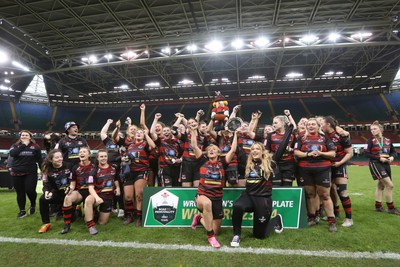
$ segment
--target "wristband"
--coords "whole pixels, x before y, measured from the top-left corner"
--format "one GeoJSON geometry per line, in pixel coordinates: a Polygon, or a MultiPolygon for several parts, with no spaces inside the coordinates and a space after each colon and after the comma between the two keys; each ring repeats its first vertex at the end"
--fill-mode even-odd
{"type": "Polygon", "coordinates": [[[306,152],[306,157],[310,156],[309,155],[309,152],[306,152]]]}

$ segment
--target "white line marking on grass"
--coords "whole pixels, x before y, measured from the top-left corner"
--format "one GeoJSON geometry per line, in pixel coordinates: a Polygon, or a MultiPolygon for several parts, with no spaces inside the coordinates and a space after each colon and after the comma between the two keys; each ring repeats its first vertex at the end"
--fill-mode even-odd
{"type": "Polygon", "coordinates": [[[355,192],[356,193],[349,193],[349,195],[360,196],[365,195],[363,193],[359,193],[355,192]]]}
{"type": "Polygon", "coordinates": [[[244,253],[261,254],[293,255],[304,256],[328,257],[337,258],[349,258],[358,259],[362,258],[371,259],[389,259],[400,260],[400,254],[392,252],[384,253],[386,252],[357,252],[335,251],[314,251],[300,250],[284,249],[262,248],[233,248],[224,246],[219,249],[216,249],[209,246],[195,246],[188,244],[183,245],[169,244],[144,243],[132,242],[97,241],[77,240],[47,239],[23,238],[18,238],[0,237],[0,243],[18,243],[29,244],[33,243],[37,244],[60,245],[65,245],[101,247],[131,248],[140,249],[172,250],[182,250],[206,252],[244,253]]]}

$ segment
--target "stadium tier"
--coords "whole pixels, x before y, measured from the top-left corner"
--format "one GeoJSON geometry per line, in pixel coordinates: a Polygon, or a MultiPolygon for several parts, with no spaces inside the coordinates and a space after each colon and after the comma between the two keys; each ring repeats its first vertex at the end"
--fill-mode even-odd
{"type": "MultiPolygon", "coordinates": [[[[244,120],[250,120],[252,112],[260,110],[264,113],[259,123],[263,124],[270,124],[274,115],[283,114],[283,109],[290,109],[295,120],[312,115],[333,115],[341,124],[356,123],[369,123],[375,120],[386,121],[392,121],[393,119],[387,107],[379,94],[367,95],[308,98],[286,98],[268,99],[237,102],[227,99],[231,110],[235,105],[240,104],[242,108],[239,114],[244,120]]],[[[70,120],[80,124],[83,131],[99,131],[109,117],[114,120],[120,119],[124,120],[129,115],[135,124],[139,124],[140,113],[139,104],[129,107],[116,107],[112,108],[96,107],[70,107],[60,106],[56,109],[53,130],[58,131],[63,131],[64,124],[70,120]]],[[[23,103],[13,103],[15,111],[16,120],[19,124],[19,129],[28,129],[34,131],[47,131],[49,127],[55,107],[43,104],[23,103]]],[[[179,102],[172,104],[165,103],[157,105],[151,104],[146,107],[146,124],[150,126],[155,114],[161,112],[163,122],[170,124],[175,120],[175,113],[180,112],[185,114],[187,118],[194,117],[199,109],[203,109],[206,115],[204,117],[207,121],[212,108],[212,99],[208,102],[179,102]]],[[[14,120],[9,102],[1,101],[0,110],[2,114],[0,121],[0,129],[15,130],[14,120]]],[[[383,95],[394,111],[396,111],[400,102],[400,92],[383,95]]]]}

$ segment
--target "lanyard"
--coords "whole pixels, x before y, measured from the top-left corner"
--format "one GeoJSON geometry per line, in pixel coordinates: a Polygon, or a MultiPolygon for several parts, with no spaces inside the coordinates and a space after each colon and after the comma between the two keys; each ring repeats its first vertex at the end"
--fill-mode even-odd
{"type": "Polygon", "coordinates": [[[380,143],[378,139],[378,138],[375,137],[375,139],[380,148],[381,151],[383,147],[383,145],[384,139],[382,135],[380,143]]]}

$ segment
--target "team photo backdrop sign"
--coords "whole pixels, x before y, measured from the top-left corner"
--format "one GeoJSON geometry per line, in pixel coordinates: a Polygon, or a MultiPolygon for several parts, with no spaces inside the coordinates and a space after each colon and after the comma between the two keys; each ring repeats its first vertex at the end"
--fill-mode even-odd
{"type": "MultiPolygon", "coordinates": [[[[178,188],[146,187],[144,190],[144,210],[143,227],[190,227],[194,214],[199,213],[196,207],[195,197],[197,192],[197,188],[178,188]]],[[[304,190],[299,186],[294,188],[273,188],[273,207],[272,218],[277,214],[281,214],[283,219],[284,227],[294,229],[303,228],[307,226],[306,212],[304,190]]],[[[222,227],[228,227],[232,226],[232,219],[233,205],[243,191],[243,188],[224,188],[223,203],[224,217],[222,221],[222,227]]],[[[243,227],[251,227],[253,224],[253,213],[245,213],[243,220],[243,227]]]]}

